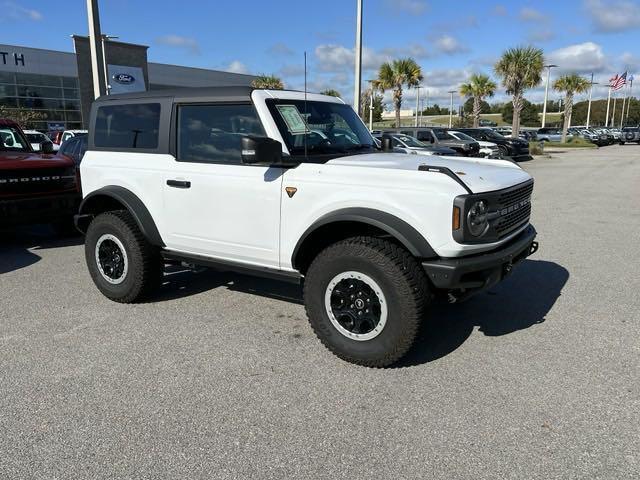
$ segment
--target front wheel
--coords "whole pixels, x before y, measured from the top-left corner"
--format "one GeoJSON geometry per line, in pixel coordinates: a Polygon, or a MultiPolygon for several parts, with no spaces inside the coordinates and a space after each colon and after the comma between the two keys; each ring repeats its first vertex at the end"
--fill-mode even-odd
{"type": "Polygon", "coordinates": [[[316,257],[306,275],[304,290],[305,305],[311,326],[322,343],[337,356],[349,362],[371,367],[384,367],[395,363],[412,347],[426,308],[431,299],[426,276],[418,262],[403,248],[391,242],[373,237],[354,237],[329,246],[316,257]]]}

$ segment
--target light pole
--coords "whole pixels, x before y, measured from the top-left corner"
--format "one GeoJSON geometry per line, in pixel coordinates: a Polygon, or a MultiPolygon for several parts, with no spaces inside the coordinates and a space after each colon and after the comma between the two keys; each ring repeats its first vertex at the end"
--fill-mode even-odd
{"type": "Polygon", "coordinates": [[[557,65],[553,64],[543,66],[548,69],[547,70],[547,78],[545,88],[545,93],[544,97],[543,110],[541,126],[542,127],[544,128],[546,123],[546,115],[548,95],[548,92],[550,80],[550,74],[551,68],[558,67],[557,65]]]}
{"type": "Polygon", "coordinates": [[[373,114],[374,106],[373,108],[374,96],[374,89],[373,84],[374,80],[372,79],[368,79],[367,82],[368,82],[370,86],[369,115],[369,130],[371,131],[373,130],[372,126],[373,122],[373,114]]]}
{"type": "Polygon", "coordinates": [[[451,90],[447,92],[450,94],[450,109],[449,116],[449,128],[452,128],[453,124],[453,94],[457,92],[456,90],[451,90]]]}
{"type": "Polygon", "coordinates": [[[110,89],[108,67],[107,61],[106,46],[106,41],[113,39],[117,39],[120,37],[110,35],[102,34],[101,37],[102,55],[102,59],[105,81],[105,92],[108,96],[110,93],[110,89]]]}
{"type": "Polygon", "coordinates": [[[362,0],[357,0],[356,40],[355,53],[355,78],[354,101],[354,109],[359,116],[361,114],[360,109],[361,97],[360,99],[361,91],[362,69],[362,14],[363,4],[362,0]]]}
{"type": "Polygon", "coordinates": [[[629,83],[629,100],[627,104],[626,120],[628,121],[629,114],[631,101],[632,97],[632,89],[634,77],[632,74],[628,79],[629,83]]]}
{"type": "Polygon", "coordinates": [[[588,107],[586,123],[586,128],[589,128],[590,124],[590,117],[592,101],[592,95],[593,85],[599,84],[597,82],[593,82],[593,79],[594,75],[592,72],[591,77],[589,94],[588,103],[588,107]]]}
{"type": "Polygon", "coordinates": [[[101,69],[100,57],[103,57],[101,35],[99,15],[98,4],[98,0],[86,0],[89,31],[89,37],[91,64],[94,95],[94,99],[106,94],[106,87],[104,83],[104,74],[101,69]]]}
{"type": "Polygon", "coordinates": [[[416,96],[416,108],[415,123],[415,127],[419,127],[419,120],[420,100],[420,89],[421,87],[419,83],[416,88],[417,91],[416,96]]]}
{"type": "Polygon", "coordinates": [[[611,82],[610,80],[608,87],[608,94],[607,105],[605,123],[605,127],[609,127],[609,118],[610,108],[611,92],[612,88],[611,86],[611,82]]]}

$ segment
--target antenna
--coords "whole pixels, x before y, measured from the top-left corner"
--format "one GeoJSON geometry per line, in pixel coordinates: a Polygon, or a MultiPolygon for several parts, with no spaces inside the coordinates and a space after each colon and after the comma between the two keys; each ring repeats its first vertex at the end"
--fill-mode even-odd
{"type": "Polygon", "coordinates": [[[305,120],[304,129],[304,147],[305,161],[307,158],[308,153],[307,150],[307,144],[308,124],[308,120],[307,114],[308,116],[307,101],[307,53],[305,50],[304,55],[304,111],[305,109],[304,116],[305,114],[304,122],[305,120]]]}

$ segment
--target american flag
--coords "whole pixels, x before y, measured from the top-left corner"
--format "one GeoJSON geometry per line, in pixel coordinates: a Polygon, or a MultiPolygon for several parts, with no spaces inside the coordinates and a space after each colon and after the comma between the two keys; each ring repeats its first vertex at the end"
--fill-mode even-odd
{"type": "Polygon", "coordinates": [[[627,72],[625,72],[621,75],[616,74],[613,78],[610,79],[610,83],[609,84],[612,89],[617,91],[618,90],[622,88],[626,83],[627,79],[627,72]]]}

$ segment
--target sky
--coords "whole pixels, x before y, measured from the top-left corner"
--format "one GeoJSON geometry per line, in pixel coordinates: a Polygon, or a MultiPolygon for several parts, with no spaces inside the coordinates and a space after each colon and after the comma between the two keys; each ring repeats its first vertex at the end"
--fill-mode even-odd
{"type": "MultiPolygon", "coordinates": [[[[546,61],[560,66],[552,72],[551,82],[561,73],[575,72],[590,77],[594,73],[594,98],[606,98],[608,78],[619,72],[640,73],[640,0],[555,0],[517,1],[459,0],[455,2],[426,0],[364,0],[363,31],[363,80],[374,78],[381,62],[412,56],[421,66],[424,76],[422,95],[428,92],[430,104],[449,105],[448,90],[455,90],[473,73],[493,74],[493,65],[506,48],[524,45],[534,45],[544,49],[546,61]]],[[[338,90],[347,102],[353,99],[356,0],[324,0],[320,1],[288,0],[184,0],[179,3],[166,0],[101,0],[99,6],[103,33],[119,36],[121,41],[149,45],[148,61],[255,74],[274,74],[281,77],[288,88],[302,89],[304,84],[303,54],[308,54],[308,87],[311,92],[331,88],[338,90]]],[[[39,0],[0,0],[0,42],[10,44],[72,52],[71,34],[87,34],[86,0],[66,0],[62,3],[39,0]]],[[[525,95],[531,102],[541,102],[545,89],[543,84],[525,95]]],[[[405,94],[406,109],[415,105],[415,90],[405,94]]],[[[494,101],[505,101],[504,87],[499,87],[494,101]]],[[[550,99],[558,99],[560,94],[551,92],[550,99]]]]}

